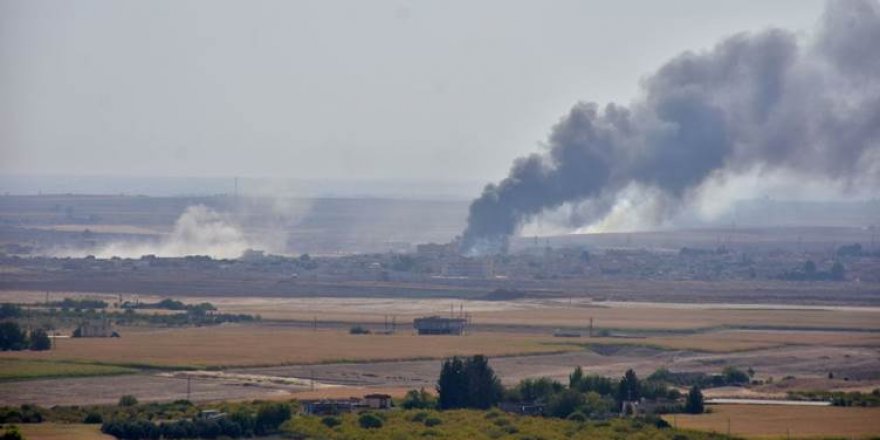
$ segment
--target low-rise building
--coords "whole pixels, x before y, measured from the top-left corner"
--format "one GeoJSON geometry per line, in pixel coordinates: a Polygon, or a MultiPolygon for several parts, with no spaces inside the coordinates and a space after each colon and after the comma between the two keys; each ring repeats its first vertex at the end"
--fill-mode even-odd
{"type": "Polygon", "coordinates": [[[413,323],[414,327],[420,335],[459,335],[463,334],[467,326],[467,319],[463,318],[454,318],[439,316],[429,316],[415,319],[413,323]]]}

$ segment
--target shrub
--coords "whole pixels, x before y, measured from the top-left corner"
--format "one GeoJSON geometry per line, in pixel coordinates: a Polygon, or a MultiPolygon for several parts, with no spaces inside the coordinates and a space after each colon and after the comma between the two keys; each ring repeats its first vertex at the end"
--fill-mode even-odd
{"type": "Polygon", "coordinates": [[[358,422],[361,428],[368,429],[375,429],[383,427],[383,420],[374,414],[370,413],[364,413],[359,417],[358,422]]]}
{"type": "Polygon", "coordinates": [[[122,395],[119,400],[118,405],[121,406],[125,407],[134,406],[138,404],[138,401],[136,397],[132,395],[122,395]]]}
{"type": "Polygon", "coordinates": [[[23,440],[24,438],[17,426],[12,425],[5,428],[5,431],[1,437],[0,435],[0,440],[23,440]]]}
{"type": "Polygon", "coordinates": [[[356,325],[351,327],[349,333],[353,335],[360,335],[369,334],[371,333],[369,329],[363,328],[365,327],[358,325],[356,325]]]}
{"type": "Polygon", "coordinates": [[[436,405],[436,399],[423,389],[418,390],[412,390],[408,391],[400,406],[404,409],[423,409],[434,408],[436,405]]]}
{"type": "Polygon", "coordinates": [[[588,419],[587,418],[583,413],[579,411],[575,411],[570,414],[565,418],[572,421],[580,422],[584,422],[588,419]]]}
{"type": "Polygon", "coordinates": [[[103,417],[98,413],[90,412],[84,417],[83,422],[85,424],[99,424],[103,423],[103,417]]]}
{"type": "Polygon", "coordinates": [[[341,421],[336,417],[332,416],[329,416],[322,418],[321,423],[328,427],[329,428],[333,428],[340,425],[341,421]]]}
{"type": "Polygon", "coordinates": [[[410,420],[414,422],[422,422],[427,419],[429,415],[427,412],[423,411],[419,411],[412,416],[410,420]]]}
{"type": "Polygon", "coordinates": [[[424,420],[424,425],[427,427],[433,427],[442,424],[442,420],[440,418],[436,417],[430,417],[424,420]]]}

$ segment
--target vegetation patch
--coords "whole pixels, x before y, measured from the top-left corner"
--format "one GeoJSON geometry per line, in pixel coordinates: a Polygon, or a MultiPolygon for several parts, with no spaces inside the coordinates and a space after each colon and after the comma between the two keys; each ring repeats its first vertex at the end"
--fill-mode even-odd
{"type": "Polygon", "coordinates": [[[135,373],[139,370],[120,366],[70,362],[14,359],[0,359],[0,381],[19,380],[27,380],[45,378],[83,377],[128,374],[135,373]]]}

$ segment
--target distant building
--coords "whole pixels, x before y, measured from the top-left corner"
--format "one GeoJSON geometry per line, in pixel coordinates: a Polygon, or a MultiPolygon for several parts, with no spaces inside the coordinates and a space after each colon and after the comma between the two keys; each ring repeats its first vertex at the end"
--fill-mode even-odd
{"type": "Polygon", "coordinates": [[[462,335],[467,325],[467,319],[463,318],[453,318],[438,316],[429,316],[415,319],[413,323],[414,327],[420,335],[462,335]]]}
{"type": "Polygon", "coordinates": [[[83,322],[82,324],[75,329],[72,336],[75,337],[117,337],[121,336],[117,332],[113,330],[110,324],[110,320],[106,318],[102,318],[83,322]]]}
{"type": "Polygon", "coordinates": [[[445,244],[428,243],[424,244],[418,244],[416,247],[416,253],[418,257],[433,259],[438,259],[453,255],[456,253],[456,248],[454,244],[445,244]]]}
{"type": "Polygon", "coordinates": [[[307,415],[323,416],[336,415],[346,413],[350,413],[358,407],[362,405],[360,399],[352,398],[350,399],[333,399],[305,400],[301,401],[303,412],[307,415]]]}
{"type": "Polygon", "coordinates": [[[369,394],[364,396],[364,399],[368,407],[374,409],[386,409],[391,408],[392,404],[392,399],[390,395],[386,394],[369,394]]]}
{"type": "Polygon", "coordinates": [[[494,276],[494,264],[492,260],[487,258],[472,258],[462,257],[445,262],[441,270],[443,276],[453,277],[476,278],[490,278],[494,276]]]}

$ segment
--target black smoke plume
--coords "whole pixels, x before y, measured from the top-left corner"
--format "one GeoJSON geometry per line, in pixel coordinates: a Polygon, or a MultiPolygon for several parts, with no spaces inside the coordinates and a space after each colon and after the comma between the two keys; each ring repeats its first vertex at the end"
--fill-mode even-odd
{"type": "Polygon", "coordinates": [[[553,128],[543,152],[516,159],[507,178],[485,187],[481,196],[472,202],[461,246],[467,253],[503,252],[509,237],[526,221],[565,204],[594,201],[588,222],[602,218],[620,192],[635,185],[661,195],[664,200],[680,201],[717,173],[742,173],[757,169],[765,171],[787,170],[853,185],[859,177],[877,177],[880,172],[880,6],[873,0],[840,0],[828,2],[819,27],[812,36],[800,39],[786,30],[773,29],[754,34],[740,34],[727,38],[708,51],[697,53],[687,52],[677,56],[643,81],[641,97],[630,105],[579,103],[553,128]]]}

